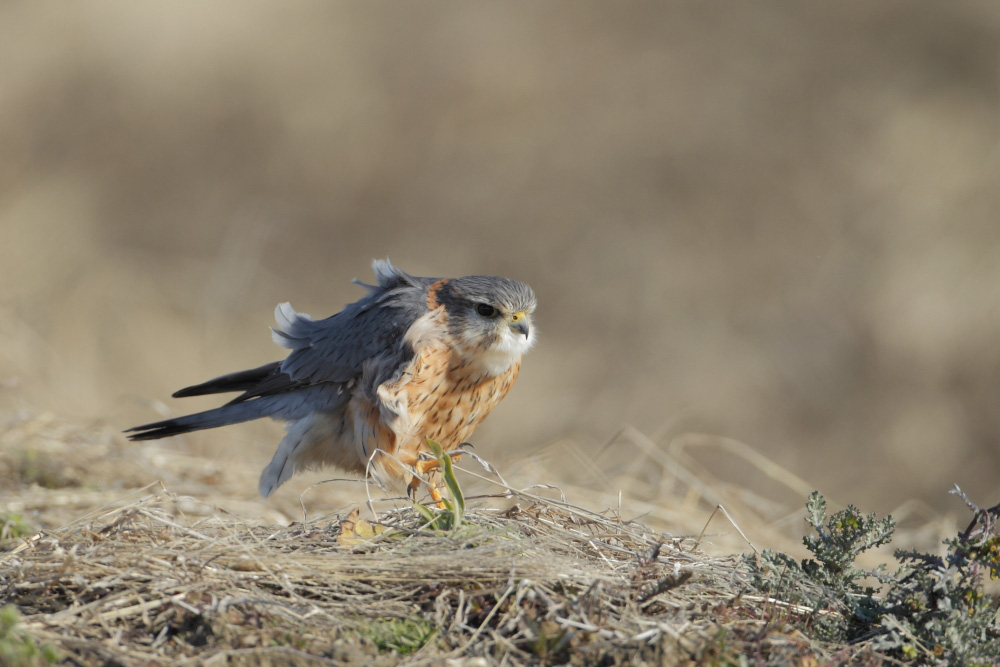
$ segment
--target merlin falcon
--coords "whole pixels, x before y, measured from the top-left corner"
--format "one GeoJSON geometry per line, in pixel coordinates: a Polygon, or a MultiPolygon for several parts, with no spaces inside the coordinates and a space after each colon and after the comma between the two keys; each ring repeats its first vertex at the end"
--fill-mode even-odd
{"type": "Polygon", "coordinates": [[[298,471],[329,466],[364,475],[370,473],[389,488],[417,490],[421,473],[432,469],[433,463],[421,458],[429,437],[450,453],[458,448],[511,389],[519,372],[522,357],[536,338],[531,319],[537,303],[533,290],[524,283],[496,276],[470,276],[452,279],[413,277],[384,260],[373,261],[377,285],[361,284],[369,294],[328,318],[317,321],[282,302],[276,309],[272,340],[291,351],[283,361],[229,374],[175,392],[174,398],[241,391],[240,395],[219,408],[128,429],[131,440],[150,440],[268,417],[286,422],[286,433],[259,481],[259,493],[266,498],[298,471]]]}

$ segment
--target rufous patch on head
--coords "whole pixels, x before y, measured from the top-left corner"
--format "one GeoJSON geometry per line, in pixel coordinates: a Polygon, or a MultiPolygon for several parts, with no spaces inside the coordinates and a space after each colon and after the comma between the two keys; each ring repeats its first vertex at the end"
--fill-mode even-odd
{"type": "Polygon", "coordinates": [[[427,306],[429,309],[433,310],[441,306],[441,304],[438,299],[438,292],[444,285],[450,282],[450,279],[441,279],[431,284],[428,289],[427,306]]]}

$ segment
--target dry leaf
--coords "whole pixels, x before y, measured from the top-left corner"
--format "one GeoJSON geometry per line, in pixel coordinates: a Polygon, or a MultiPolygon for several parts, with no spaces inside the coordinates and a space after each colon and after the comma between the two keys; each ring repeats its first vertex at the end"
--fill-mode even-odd
{"type": "Polygon", "coordinates": [[[386,526],[374,525],[360,517],[360,512],[359,508],[354,508],[345,519],[340,522],[340,532],[337,539],[338,543],[342,545],[352,546],[364,543],[369,540],[382,533],[386,530],[386,526]]]}

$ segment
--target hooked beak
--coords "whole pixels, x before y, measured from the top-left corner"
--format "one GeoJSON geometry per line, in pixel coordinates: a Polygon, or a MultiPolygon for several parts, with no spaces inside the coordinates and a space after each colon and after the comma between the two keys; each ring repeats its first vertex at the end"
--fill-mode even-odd
{"type": "Polygon", "coordinates": [[[530,330],[528,320],[526,314],[522,312],[513,314],[509,324],[509,328],[516,333],[522,335],[528,339],[530,330]]]}

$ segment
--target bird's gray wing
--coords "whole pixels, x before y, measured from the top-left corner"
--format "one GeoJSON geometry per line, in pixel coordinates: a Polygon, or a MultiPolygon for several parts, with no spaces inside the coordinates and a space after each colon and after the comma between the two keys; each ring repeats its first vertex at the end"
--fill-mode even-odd
{"type": "Polygon", "coordinates": [[[400,355],[400,362],[405,360],[406,352],[403,338],[410,325],[427,311],[427,289],[436,279],[414,277],[396,268],[385,259],[373,263],[378,285],[366,286],[370,294],[331,317],[316,322],[307,315],[298,313],[287,303],[279,304],[275,314],[277,326],[273,331],[273,338],[276,343],[292,351],[277,369],[292,382],[303,385],[327,382],[342,383],[360,376],[365,362],[375,357],[400,355]]]}
{"type": "Polygon", "coordinates": [[[240,391],[241,395],[217,409],[128,429],[132,440],[153,439],[241,422],[268,416],[294,421],[316,411],[332,412],[344,404],[350,395],[342,385],[365,374],[367,391],[373,392],[384,379],[400,376],[413,357],[413,351],[405,341],[405,334],[414,322],[428,311],[427,300],[428,288],[437,279],[413,277],[393,267],[388,260],[373,262],[378,284],[367,286],[369,294],[332,317],[319,321],[295,312],[287,302],[276,308],[277,328],[273,330],[274,341],[292,351],[284,361],[221,376],[174,393],[176,397],[204,395],[240,391]]]}
{"type": "Polygon", "coordinates": [[[240,391],[240,395],[230,401],[231,405],[323,384],[339,385],[360,377],[367,361],[376,360],[379,377],[368,378],[376,384],[400,371],[412,355],[403,341],[405,333],[415,320],[427,312],[427,289],[436,279],[411,276],[393,266],[388,260],[376,260],[373,264],[377,280],[377,285],[362,285],[368,289],[369,294],[331,317],[316,322],[309,315],[297,313],[288,303],[279,304],[275,314],[277,327],[272,330],[274,342],[292,351],[284,360],[246,371],[228,374],[176,392],[177,397],[240,391]]]}

